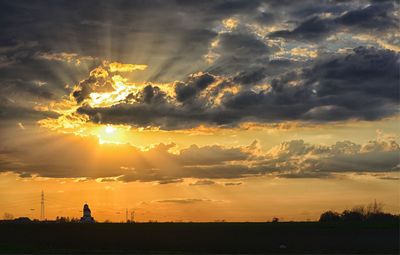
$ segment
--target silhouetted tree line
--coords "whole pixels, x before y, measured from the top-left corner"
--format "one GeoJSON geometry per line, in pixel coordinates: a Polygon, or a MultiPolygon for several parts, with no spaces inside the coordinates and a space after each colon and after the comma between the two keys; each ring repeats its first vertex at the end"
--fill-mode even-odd
{"type": "Polygon", "coordinates": [[[375,222],[392,221],[397,221],[400,219],[399,215],[395,215],[388,213],[383,212],[383,205],[379,203],[375,202],[370,204],[366,206],[357,206],[350,210],[345,210],[341,213],[333,211],[327,211],[321,214],[319,222],[360,222],[365,221],[372,222],[377,221],[375,222]]]}
{"type": "Polygon", "coordinates": [[[58,223],[78,223],[80,220],[77,218],[72,217],[72,218],[60,216],[57,216],[55,221],[58,223]]]}

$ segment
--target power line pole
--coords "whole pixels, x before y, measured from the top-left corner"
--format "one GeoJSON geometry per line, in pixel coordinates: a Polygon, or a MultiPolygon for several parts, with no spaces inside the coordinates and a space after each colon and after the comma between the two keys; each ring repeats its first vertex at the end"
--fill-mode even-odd
{"type": "Polygon", "coordinates": [[[44,199],[44,193],[42,190],[41,195],[41,207],[40,220],[42,220],[42,222],[45,218],[45,214],[44,199]]]}
{"type": "Polygon", "coordinates": [[[135,211],[131,211],[131,223],[134,223],[134,215],[135,211]]]}
{"type": "Polygon", "coordinates": [[[128,209],[126,207],[126,221],[128,224],[128,209]]]}

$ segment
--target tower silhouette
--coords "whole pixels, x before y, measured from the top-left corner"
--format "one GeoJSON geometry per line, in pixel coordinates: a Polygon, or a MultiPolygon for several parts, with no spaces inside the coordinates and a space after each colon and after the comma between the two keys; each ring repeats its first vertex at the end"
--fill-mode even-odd
{"type": "Polygon", "coordinates": [[[41,221],[45,220],[45,214],[44,199],[44,193],[42,190],[41,195],[41,209],[40,216],[40,220],[43,220],[41,221]]]}
{"type": "Polygon", "coordinates": [[[130,222],[133,223],[134,223],[134,215],[135,211],[131,211],[131,217],[130,222]]]}
{"type": "Polygon", "coordinates": [[[93,217],[91,215],[91,211],[88,204],[84,204],[83,211],[83,215],[80,220],[80,222],[85,223],[94,223],[95,221],[93,217]]]}

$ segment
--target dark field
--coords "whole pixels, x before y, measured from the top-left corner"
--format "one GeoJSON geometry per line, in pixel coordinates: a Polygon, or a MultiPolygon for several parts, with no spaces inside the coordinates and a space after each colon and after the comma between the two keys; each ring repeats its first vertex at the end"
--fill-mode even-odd
{"type": "Polygon", "coordinates": [[[71,224],[49,223],[18,224],[6,223],[0,224],[0,252],[5,253],[275,253],[380,253],[399,254],[399,223],[359,223],[355,224],[306,222],[308,223],[147,223],[125,224],[71,224]]]}

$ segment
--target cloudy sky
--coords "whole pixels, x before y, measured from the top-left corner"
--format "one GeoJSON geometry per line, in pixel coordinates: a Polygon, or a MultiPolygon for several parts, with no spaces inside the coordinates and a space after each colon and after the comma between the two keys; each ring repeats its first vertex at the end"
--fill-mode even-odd
{"type": "Polygon", "coordinates": [[[277,217],[288,220],[316,219],[323,210],[340,210],[379,200],[389,212],[400,213],[399,194],[399,96],[400,62],[399,3],[395,1],[263,1],[227,0],[205,1],[184,0],[148,1],[0,1],[0,196],[0,212],[37,218],[40,212],[40,191],[45,191],[47,217],[63,216],[78,217],[83,203],[88,202],[97,220],[125,220],[125,210],[135,211],[137,220],[211,221],[224,219],[231,221],[264,221],[277,217]]]}

